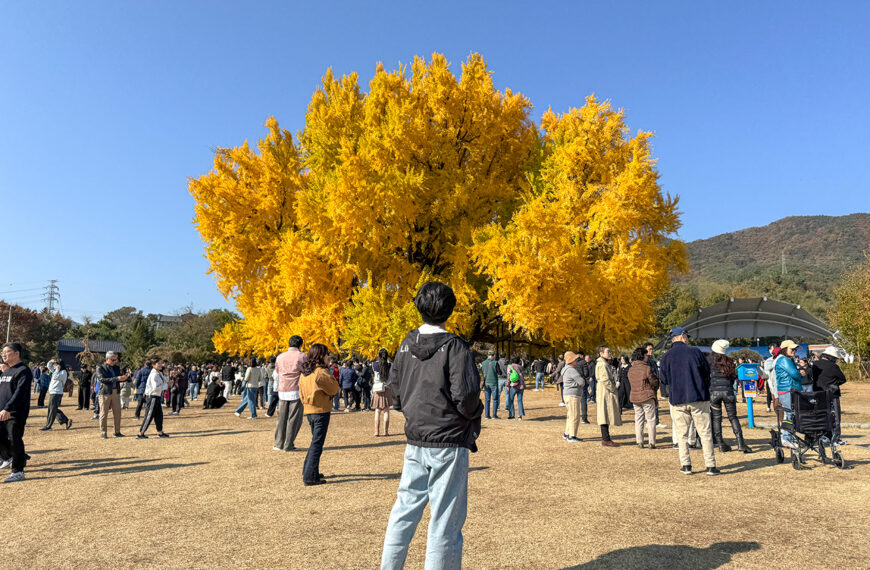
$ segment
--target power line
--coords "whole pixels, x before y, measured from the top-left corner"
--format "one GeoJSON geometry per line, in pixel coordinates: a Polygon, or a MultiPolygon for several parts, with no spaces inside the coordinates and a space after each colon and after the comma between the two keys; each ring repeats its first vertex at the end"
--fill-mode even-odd
{"type": "Polygon", "coordinates": [[[43,287],[35,287],[37,288],[33,288],[14,290],[4,291],[0,291],[0,295],[5,295],[13,293],[18,293],[34,291],[41,291],[45,288],[43,287]]]}

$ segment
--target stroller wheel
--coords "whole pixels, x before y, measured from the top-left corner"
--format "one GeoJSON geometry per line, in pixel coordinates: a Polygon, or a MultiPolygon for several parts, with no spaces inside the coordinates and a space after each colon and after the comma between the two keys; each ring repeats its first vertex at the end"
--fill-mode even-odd
{"type": "Polygon", "coordinates": [[[792,467],[796,470],[803,470],[808,469],[807,467],[803,466],[797,453],[792,452],[792,467]]]}
{"type": "Polygon", "coordinates": [[[842,455],[839,451],[834,451],[832,455],[832,463],[837,467],[841,469],[846,469],[846,462],[842,455]]]}

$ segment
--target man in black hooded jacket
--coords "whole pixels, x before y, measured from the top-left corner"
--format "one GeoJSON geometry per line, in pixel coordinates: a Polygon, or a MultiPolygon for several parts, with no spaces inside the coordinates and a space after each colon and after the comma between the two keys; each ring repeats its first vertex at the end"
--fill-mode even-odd
{"type": "Polygon", "coordinates": [[[428,502],[431,510],[425,568],[460,568],[462,558],[462,529],[467,513],[467,491],[469,452],[477,451],[476,441],[480,433],[483,405],[480,399],[480,379],[472,353],[464,341],[443,329],[457,302],[453,292],[446,284],[430,282],[422,286],[414,300],[425,324],[407,335],[396,355],[390,374],[391,387],[405,417],[406,446],[403,470],[395,503],[391,512],[385,537],[381,569],[395,569],[404,567],[409,545],[428,502]]]}

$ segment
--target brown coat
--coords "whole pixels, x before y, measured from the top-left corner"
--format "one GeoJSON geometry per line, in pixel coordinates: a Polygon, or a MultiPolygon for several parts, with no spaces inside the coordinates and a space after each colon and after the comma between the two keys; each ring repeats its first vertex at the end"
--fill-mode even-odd
{"type": "Polygon", "coordinates": [[[655,391],[659,384],[658,379],[653,376],[650,365],[645,361],[633,361],[628,371],[628,377],[631,389],[630,394],[630,401],[634,404],[641,404],[656,398],[655,391]]]}
{"type": "Polygon", "coordinates": [[[596,392],[597,421],[598,425],[622,426],[620,405],[619,404],[616,384],[617,378],[616,371],[604,358],[599,357],[596,364],[595,371],[595,377],[597,381],[596,392]]]}
{"type": "Polygon", "coordinates": [[[332,374],[326,369],[318,367],[312,374],[304,375],[300,375],[299,382],[300,398],[303,404],[304,415],[325,413],[329,413],[332,408],[332,398],[339,390],[338,383],[332,374]]]}

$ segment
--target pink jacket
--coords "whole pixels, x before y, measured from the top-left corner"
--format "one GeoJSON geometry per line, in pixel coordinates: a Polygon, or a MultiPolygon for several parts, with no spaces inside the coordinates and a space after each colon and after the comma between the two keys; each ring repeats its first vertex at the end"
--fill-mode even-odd
{"type": "Polygon", "coordinates": [[[279,377],[278,388],[278,392],[295,392],[299,390],[299,380],[301,373],[301,367],[306,358],[306,354],[302,352],[297,348],[291,347],[285,352],[280,354],[276,360],[276,371],[279,377]]]}

